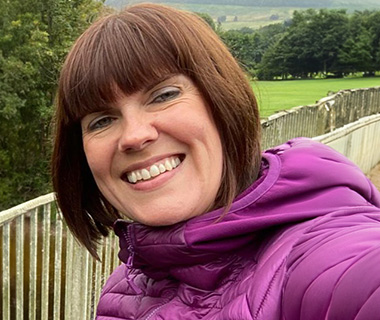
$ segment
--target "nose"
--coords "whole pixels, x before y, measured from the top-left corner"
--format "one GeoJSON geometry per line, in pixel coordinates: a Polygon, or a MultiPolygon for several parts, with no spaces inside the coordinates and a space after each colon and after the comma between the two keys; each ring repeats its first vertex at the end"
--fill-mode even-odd
{"type": "Polygon", "coordinates": [[[141,150],[155,141],[158,137],[158,131],[153,122],[149,117],[144,117],[137,115],[131,116],[133,115],[129,114],[127,119],[123,120],[121,126],[121,132],[120,137],[118,143],[118,148],[120,152],[133,151],[141,150]]]}

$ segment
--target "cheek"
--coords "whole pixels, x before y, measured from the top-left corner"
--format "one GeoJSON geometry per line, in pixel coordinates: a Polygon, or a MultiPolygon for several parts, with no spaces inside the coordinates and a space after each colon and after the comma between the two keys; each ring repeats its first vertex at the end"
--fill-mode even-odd
{"type": "Polygon", "coordinates": [[[206,111],[196,111],[189,109],[189,112],[183,111],[179,113],[173,114],[173,117],[166,123],[170,125],[166,127],[170,131],[172,136],[176,136],[181,140],[191,143],[192,142],[199,141],[203,142],[207,144],[212,144],[217,142],[220,144],[220,140],[218,131],[214,123],[206,111]]]}
{"type": "Polygon", "coordinates": [[[100,146],[97,142],[90,139],[87,142],[84,138],[83,143],[84,152],[90,169],[95,179],[100,178],[105,175],[106,171],[111,160],[106,157],[110,154],[107,149],[106,151],[106,146],[100,146]]]}

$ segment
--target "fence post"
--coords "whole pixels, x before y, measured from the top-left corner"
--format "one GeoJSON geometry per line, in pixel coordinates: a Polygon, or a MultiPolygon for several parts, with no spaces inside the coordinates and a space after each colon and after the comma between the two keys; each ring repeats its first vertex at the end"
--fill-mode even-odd
{"type": "Polygon", "coordinates": [[[3,273],[2,278],[3,276],[2,283],[2,305],[3,309],[2,320],[10,320],[10,272],[9,268],[10,262],[10,226],[11,225],[7,224],[3,226],[3,254],[2,269],[3,273]]]}

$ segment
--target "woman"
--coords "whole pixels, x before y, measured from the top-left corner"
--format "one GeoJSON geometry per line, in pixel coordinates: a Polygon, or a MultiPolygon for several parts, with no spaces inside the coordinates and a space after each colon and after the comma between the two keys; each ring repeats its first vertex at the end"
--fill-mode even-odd
{"type": "Polygon", "coordinates": [[[53,159],[53,180],[59,205],[70,228],[82,244],[96,257],[96,240],[113,226],[120,239],[120,258],[123,264],[114,271],[104,287],[97,311],[97,319],[240,319],[380,319],[380,275],[377,266],[380,262],[380,195],[359,169],[332,149],[307,139],[296,139],[260,154],[260,125],[257,104],[248,82],[229,52],[206,24],[195,15],[159,5],[141,4],[104,18],[92,25],[75,43],[62,69],[58,92],[57,129],[53,159]]]}

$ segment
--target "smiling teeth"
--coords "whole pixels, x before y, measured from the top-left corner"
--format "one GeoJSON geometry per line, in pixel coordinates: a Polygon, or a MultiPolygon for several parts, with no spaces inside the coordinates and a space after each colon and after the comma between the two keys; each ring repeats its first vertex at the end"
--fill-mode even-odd
{"type": "Polygon", "coordinates": [[[127,174],[127,178],[129,182],[134,184],[135,183],[142,180],[145,181],[158,176],[159,175],[167,171],[170,171],[177,167],[181,162],[181,160],[177,157],[173,157],[175,158],[170,158],[166,159],[163,163],[157,163],[153,165],[149,168],[145,168],[141,170],[138,170],[132,171],[127,174]]]}

